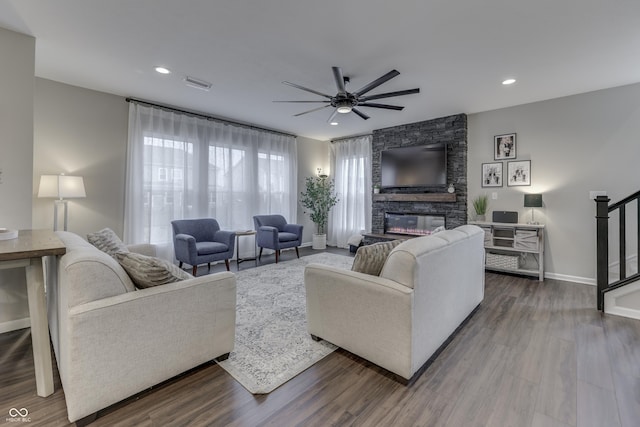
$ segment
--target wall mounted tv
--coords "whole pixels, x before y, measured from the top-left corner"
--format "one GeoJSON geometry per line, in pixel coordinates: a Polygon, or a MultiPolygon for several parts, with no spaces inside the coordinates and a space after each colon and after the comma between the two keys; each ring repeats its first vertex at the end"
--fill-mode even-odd
{"type": "Polygon", "coordinates": [[[381,187],[444,187],[447,183],[447,145],[443,143],[432,144],[410,147],[393,148],[381,151],[381,187]]]}

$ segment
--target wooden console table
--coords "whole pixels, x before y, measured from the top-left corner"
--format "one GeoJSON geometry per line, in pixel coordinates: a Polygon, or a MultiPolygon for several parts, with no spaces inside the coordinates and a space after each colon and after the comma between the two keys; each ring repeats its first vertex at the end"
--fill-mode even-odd
{"type": "Polygon", "coordinates": [[[0,241],[0,269],[19,268],[25,267],[32,341],[37,392],[38,396],[45,397],[51,395],[54,391],[50,342],[43,270],[43,257],[63,255],[66,251],[65,246],[51,230],[20,230],[17,238],[13,239],[0,241]]]}

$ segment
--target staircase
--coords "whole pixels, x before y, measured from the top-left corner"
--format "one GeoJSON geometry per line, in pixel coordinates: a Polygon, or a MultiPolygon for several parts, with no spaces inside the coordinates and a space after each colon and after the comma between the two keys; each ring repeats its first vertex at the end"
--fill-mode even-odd
{"type": "Polygon", "coordinates": [[[637,257],[640,250],[640,191],[639,191],[614,204],[609,205],[610,200],[605,196],[598,196],[595,200],[596,204],[597,238],[597,270],[596,274],[597,288],[597,309],[609,313],[635,318],[640,318],[640,276],[637,257]]]}

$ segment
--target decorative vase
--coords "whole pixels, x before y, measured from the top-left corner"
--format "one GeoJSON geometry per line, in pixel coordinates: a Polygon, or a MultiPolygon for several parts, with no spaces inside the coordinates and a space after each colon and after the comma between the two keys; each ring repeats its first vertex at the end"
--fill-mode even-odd
{"type": "Polygon", "coordinates": [[[373,193],[375,194],[379,194],[380,193],[380,189],[376,187],[376,188],[373,189],[373,193]]]}
{"type": "Polygon", "coordinates": [[[312,248],[316,250],[321,250],[326,249],[326,234],[315,234],[314,232],[313,237],[312,248]]]}
{"type": "Polygon", "coordinates": [[[483,222],[487,219],[486,218],[484,214],[482,215],[477,215],[476,218],[477,221],[483,222]]]}

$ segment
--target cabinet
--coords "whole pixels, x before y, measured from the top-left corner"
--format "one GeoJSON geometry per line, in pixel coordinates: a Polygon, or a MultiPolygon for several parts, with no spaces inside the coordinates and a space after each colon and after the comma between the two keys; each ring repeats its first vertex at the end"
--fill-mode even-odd
{"type": "Polygon", "coordinates": [[[486,254],[485,266],[487,270],[507,272],[526,275],[537,276],[540,281],[544,281],[544,225],[538,224],[517,224],[486,222],[469,222],[480,227],[485,231],[484,242],[486,254]]]}

